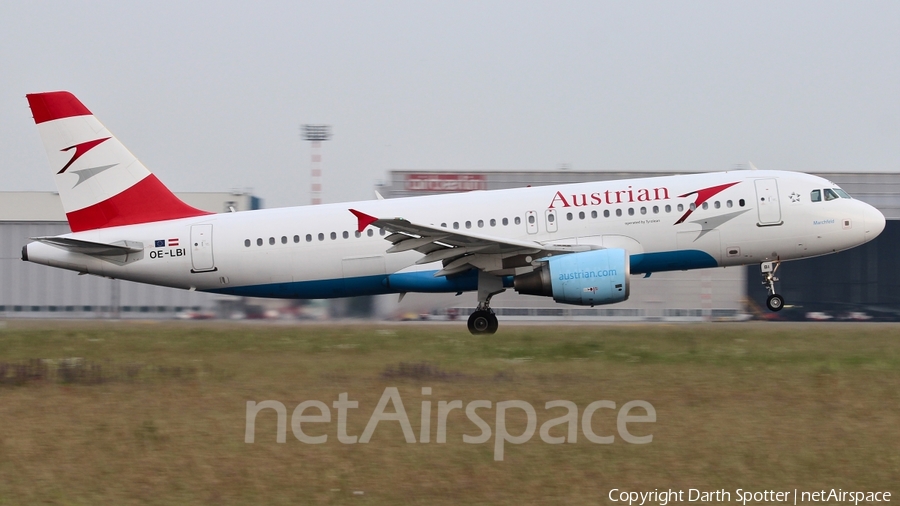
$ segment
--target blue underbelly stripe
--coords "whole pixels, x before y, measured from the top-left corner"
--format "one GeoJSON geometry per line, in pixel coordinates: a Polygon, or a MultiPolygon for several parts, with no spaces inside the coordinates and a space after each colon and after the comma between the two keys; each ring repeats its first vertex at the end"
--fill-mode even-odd
{"type": "MultiPolygon", "coordinates": [[[[450,293],[472,291],[477,290],[477,271],[471,270],[464,273],[447,277],[434,277],[435,271],[400,273],[357,277],[353,278],[276,283],[219,288],[206,291],[214,293],[251,297],[309,299],[333,298],[385,294],[405,292],[450,293]]],[[[630,257],[630,270],[632,274],[718,267],[717,263],[713,257],[705,252],[697,250],[678,251],[636,254],[630,257]]],[[[511,287],[511,275],[504,278],[504,286],[511,287]]]]}
{"type": "Polygon", "coordinates": [[[630,257],[630,269],[632,274],[641,274],[651,272],[657,272],[718,267],[716,260],[706,252],[698,250],[675,251],[637,254],[630,257]]]}

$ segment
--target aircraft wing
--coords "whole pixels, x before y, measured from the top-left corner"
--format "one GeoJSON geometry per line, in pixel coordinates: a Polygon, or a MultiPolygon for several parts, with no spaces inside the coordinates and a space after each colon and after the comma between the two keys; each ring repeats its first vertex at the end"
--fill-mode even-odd
{"type": "Polygon", "coordinates": [[[377,218],[353,209],[349,209],[359,220],[358,231],[362,232],[368,225],[383,229],[390,233],[385,238],[394,245],[386,250],[390,253],[414,250],[425,255],[415,263],[425,264],[442,260],[444,268],[434,275],[444,276],[466,271],[474,267],[488,272],[501,274],[514,268],[529,266],[532,260],[549,255],[591,250],[590,245],[548,245],[537,242],[495,237],[488,235],[449,229],[412,222],[403,218],[377,218]]]}

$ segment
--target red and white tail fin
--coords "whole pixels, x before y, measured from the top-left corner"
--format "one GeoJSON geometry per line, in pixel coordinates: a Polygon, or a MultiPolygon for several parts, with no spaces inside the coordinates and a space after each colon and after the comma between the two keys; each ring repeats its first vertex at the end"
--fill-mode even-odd
{"type": "Polygon", "coordinates": [[[187,205],[179,199],[167,188],[108,131],[76,97],[69,92],[59,91],[46,93],[28,94],[27,98],[55,175],[55,180],[70,227],[73,232],[124,225],[152,222],[210,214],[187,205]]]}

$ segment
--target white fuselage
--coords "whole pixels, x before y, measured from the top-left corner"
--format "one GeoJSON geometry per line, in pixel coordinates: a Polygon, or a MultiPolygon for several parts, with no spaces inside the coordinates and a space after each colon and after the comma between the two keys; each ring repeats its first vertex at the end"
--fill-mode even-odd
{"type": "MultiPolygon", "coordinates": [[[[824,199],[822,191],[838,187],[822,178],[799,173],[772,171],[736,171],[728,172],[609,181],[229,213],[93,230],[64,236],[108,245],[123,241],[143,244],[143,251],[115,261],[34,242],[23,252],[29,261],[104,276],[178,288],[253,296],[296,298],[322,298],[411,291],[455,291],[478,288],[467,281],[416,285],[442,268],[441,262],[415,265],[423,255],[415,251],[385,253],[390,246],[381,230],[370,227],[357,234],[358,221],[349,208],[382,218],[398,218],[484,237],[563,245],[588,245],[598,248],[624,248],[630,256],[632,274],[671,270],[742,265],[815,256],[851,248],[874,238],[884,227],[884,216],[868,204],[849,198],[824,199]],[[820,190],[820,201],[812,201],[814,190],[820,190]]],[[[513,269],[500,275],[520,274],[513,269]]]]}

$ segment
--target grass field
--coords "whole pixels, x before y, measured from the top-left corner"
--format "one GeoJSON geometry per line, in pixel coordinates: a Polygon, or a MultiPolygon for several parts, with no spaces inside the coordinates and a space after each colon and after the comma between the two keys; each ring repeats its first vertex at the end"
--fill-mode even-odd
{"type": "MultiPolygon", "coordinates": [[[[861,490],[900,491],[900,326],[887,324],[766,324],[531,326],[506,325],[493,337],[471,337],[461,325],[274,325],[245,323],[59,322],[8,321],[0,329],[0,504],[607,504],[610,489],[649,491],[656,489],[861,490]],[[360,436],[387,387],[396,387],[416,439],[421,439],[422,400],[430,402],[430,443],[407,443],[398,421],[381,421],[368,443],[345,444],[338,441],[337,408],[328,423],[303,423],[305,434],[329,436],[324,444],[303,444],[291,431],[291,413],[302,401],[319,400],[330,408],[342,392],[359,405],[347,415],[346,434],[360,436]],[[646,400],[655,410],[656,422],[628,424],[633,435],[654,437],[649,444],[628,444],[619,433],[615,409],[597,409],[591,422],[595,434],[616,436],[612,444],[591,443],[583,433],[581,415],[596,400],[612,400],[618,408],[631,400],[646,400]],[[497,402],[523,399],[535,408],[538,428],[527,443],[505,443],[503,461],[495,460],[497,402]],[[438,402],[491,400],[478,414],[493,431],[488,442],[467,445],[462,438],[482,432],[461,408],[449,412],[445,443],[436,443],[438,402]],[[578,407],[577,443],[547,444],[538,433],[544,422],[567,414],[564,408],[544,409],[546,401],[569,400],[578,407]],[[256,416],[255,443],[245,443],[247,401],[283,403],[287,413],[286,443],[277,443],[277,411],[267,408],[256,416]]],[[[518,436],[526,430],[525,410],[508,409],[504,418],[509,435],[518,436]]],[[[557,425],[547,436],[566,436],[567,425],[557,425]]]]}

